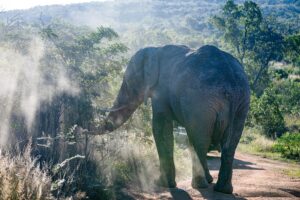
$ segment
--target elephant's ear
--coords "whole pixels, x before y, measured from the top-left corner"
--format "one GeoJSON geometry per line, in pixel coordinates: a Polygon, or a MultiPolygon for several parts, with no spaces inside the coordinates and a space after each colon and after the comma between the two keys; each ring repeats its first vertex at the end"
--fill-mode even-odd
{"type": "Polygon", "coordinates": [[[160,71],[158,55],[157,50],[156,48],[148,48],[145,53],[146,55],[145,54],[146,57],[144,63],[144,73],[145,89],[144,100],[145,104],[147,104],[147,100],[151,91],[152,88],[157,84],[159,76],[159,71],[160,71]]]}

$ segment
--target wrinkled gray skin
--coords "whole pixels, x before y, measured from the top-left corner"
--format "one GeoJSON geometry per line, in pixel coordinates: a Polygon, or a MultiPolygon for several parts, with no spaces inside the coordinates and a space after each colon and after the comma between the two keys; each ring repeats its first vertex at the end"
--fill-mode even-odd
{"type": "Polygon", "coordinates": [[[232,193],[233,189],[231,181],[232,177],[232,165],[236,148],[242,133],[249,106],[249,85],[242,66],[235,58],[213,46],[204,46],[195,51],[183,46],[168,45],[163,47],[151,47],[139,50],[131,59],[126,70],[122,85],[113,107],[108,115],[104,126],[99,129],[109,132],[118,128],[128,119],[141,103],[151,97],[152,102],[153,116],[153,133],[156,144],[160,162],[160,177],[156,184],[167,187],[176,187],[175,176],[175,169],[173,155],[174,144],[173,131],[173,120],[177,121],[186,128],[189,140],[193,163],[193,172],[192,187],[197,188],[206,188],[213,180],[207,166],[206,155],[210,145],[221,145],[221,165],[218,180],[214,188],[217,192],[232,193]]]}

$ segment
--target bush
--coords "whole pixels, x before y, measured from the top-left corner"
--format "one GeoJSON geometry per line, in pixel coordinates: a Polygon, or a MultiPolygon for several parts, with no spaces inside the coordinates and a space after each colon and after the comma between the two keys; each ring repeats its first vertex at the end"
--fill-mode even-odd
{"type": "Polygon", "coordinates": [[[273,147],[273,150],[282,154],[282,156],[286,158],[298,160],[300,161],[300,133],[287,133],[285,134],[277,140],[273,147]]]}
{"type": "Polygon", "coordinates": [[[267,88],[260,98],[257,97],[253,95],[252,94],[251,101],[250,111],[247,124],[253,126],[257,125],[262,127],[263,133],[267,136],[271,138],[275,138],[278,136],[282,135],[285,131],[285,124],[283,116],[279,108],[279,103],[274,92],[273,88],[267,88]]]}
{"type": "Polygon", "coordinates": [[[274,78],[279,79],[287,79],[289,74],[284,70],[282,69],[276,69],[272,72],[274,73],[272,74],[274,78]]]}
{"type": "Polygon", "coordinates": [[[275,89],[277,94],[277,98],[280,103],[281,107],[281,109],[284,113],[293,115],[298,116],[300,115],[300,100],[299,102],[300,96],[300,83],[294,81],[288,80],[286,81],[282,81],[277,83],[274,88],[275,89]]]}

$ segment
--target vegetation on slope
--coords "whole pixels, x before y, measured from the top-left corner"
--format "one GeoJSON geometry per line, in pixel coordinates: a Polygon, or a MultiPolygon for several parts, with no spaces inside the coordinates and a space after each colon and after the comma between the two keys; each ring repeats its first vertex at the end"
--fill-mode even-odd
{"type": "MultiPolygon", "coordinates": [[[[10,11],[0,13],[0,46],[1,50],[0,73],[1,80],[10,80],[13,87],[5,87],[6,81],[0,90],[1,108],[0,121],[0,134],[5,136],[7,140],[0,138],[1,145],[5,144],[5,151],[13,154],[0,157],[0,199],[13,195],[16,200],[26,194],[36,199],[51,198],[66,198],[72,196],[77,198],[106,199],[122,198],[125,194],[119,192],[120,187],[128,187],[153,188],[153,170],[158,170],[155,148],[151,134],[151,110],[149,106],[142,105],[120,130],[106,136],[87,137],[76,132],[76,126],[90,127],[104,117],[103,108],[110,107],[119,86],[128,59],[137,49],[150,45],[162,45],[171,43],[184,44],[196,49],[203,44],[212,44],[232,53],[243,63],[251,84],[252,92],[252,102],[245,133],[241,141],[241,148],[278,158],[281,156],[299,160],[300,105],[299,64],[299,6],[297,1],[285,0],[227,1],[223,0],[197,1],[136,1],[121,1],[55,6],[38,7],[23,11],[10,11]],[[29,153],[22,153],[32,137],[32,160],[29,153]],[[18,193],[12,193],[12,189],[2,185],[4,180],[17,189],[18,193]],[[28,177],[35,176],[43,182],[31,182],[28,177]],[[21,171],[23,179],[18,180],[16,170],[21,171]],[[13,164],[9,171],[4,166],[9,162],[13,164]],[[33,193],[22,193],[27,189],[33,193]],[[101,25],[113,27],[108,28],[101,25]]],[[[186,150],[177,148],[175,152],[181,163],[188,163],[186,150]]]]}

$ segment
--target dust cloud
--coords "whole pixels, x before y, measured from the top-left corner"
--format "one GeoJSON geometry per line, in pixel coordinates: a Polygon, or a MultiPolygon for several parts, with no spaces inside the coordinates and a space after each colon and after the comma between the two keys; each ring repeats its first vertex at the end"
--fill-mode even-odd
{"type": "Polygon", "coordinates": [[[0,103],[0,147],[6,145],[8,139],[10,135],[10,131],[12,127],[17,125],[14,121],[12,116],[17,115],[23,117],[28,131],[28,133],[34,124],[36,114],[42,103],[50,102],[54,97],[63,93],[67,93],[75,96],[79,91],[75,84],[71,83],[67,76],[62,64],[58,63],[53,63],[56,68],[56,73],[51,75],[44,69],[46,68],[42,63],[42,59],[44,59],[46,46],[43,41],[37,37],[31,41],[29,47],[23,52],[12,47],[8,46],[4,46],[0,47],[0,103]],[[49,76],[52,76],[51,81],[49,81],[49,76]]]}

